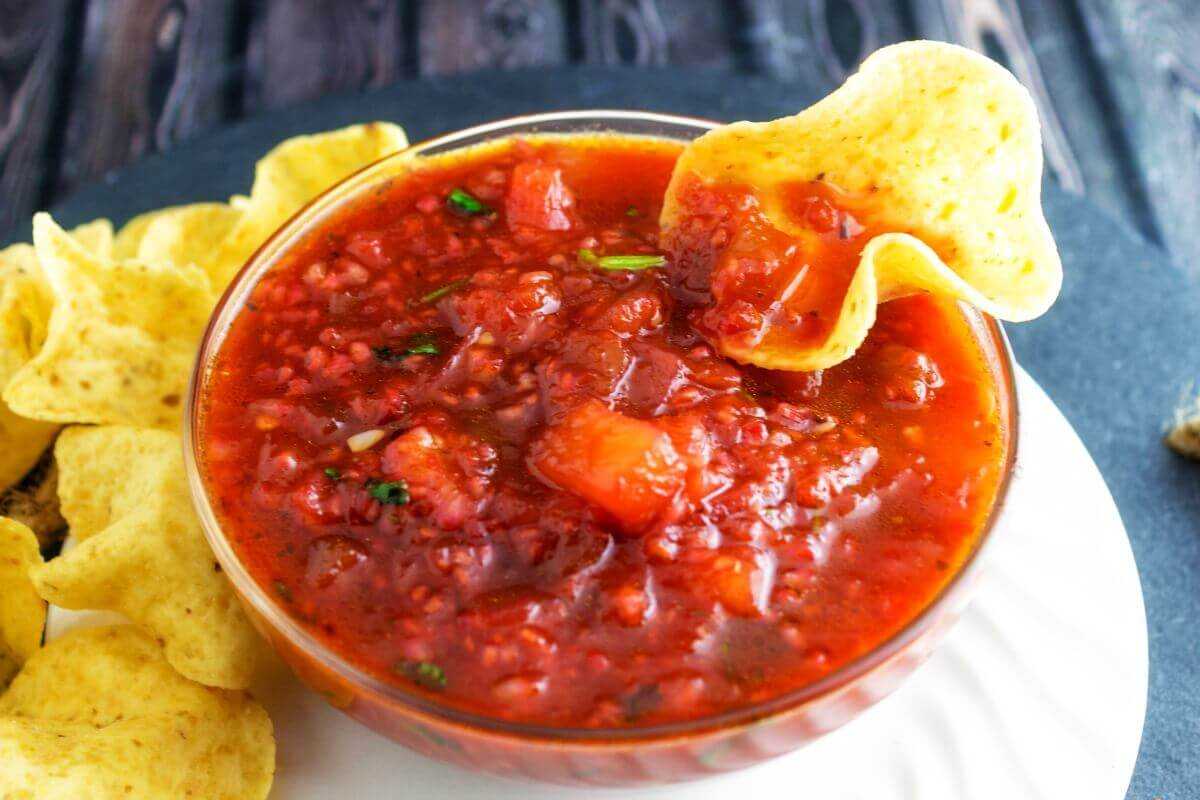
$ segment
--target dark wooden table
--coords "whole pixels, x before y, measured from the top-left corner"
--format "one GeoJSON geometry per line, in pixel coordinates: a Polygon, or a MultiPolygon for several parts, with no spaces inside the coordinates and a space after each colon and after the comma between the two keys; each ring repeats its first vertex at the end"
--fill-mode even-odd
{"type": "Polygon", "coordinates": [[[897,40],[924,37],[965,43],[1005,61],[1036,95],[1042,112],[1049,172],[1067,190],[1081,194],[1169,249],[1178,262],[1200,274],[1200,6],[1195,0],[529,0],[131,0],[0,0],[0,240],[32,211],[130,161],[230,120],[334,92],[383,85],[404,78],[475,70],[578,63],[726,66],[833,88],[870,50],[897,40]]]}

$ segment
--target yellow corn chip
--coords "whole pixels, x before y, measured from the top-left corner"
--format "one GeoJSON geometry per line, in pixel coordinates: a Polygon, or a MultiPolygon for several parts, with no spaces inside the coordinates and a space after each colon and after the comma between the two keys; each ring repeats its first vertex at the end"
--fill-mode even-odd
{"type": "Polygon", "coordinates": [[[111,426],[94,428],[73,427],[62,432],[55,447],[62,511],[77,542],[73,548],[33,571],[33,581],[40,595],[55,605],[73,609],[98,609],[117,611],[150,631],[162,642],[167,660],[184,676],[204,684],[236,690],[247,686],[262,645],[207,545],[190,501],[178,436],[161,430],[111,426]]]}
{"type": "Polygon", "coordinates": [[[122,260],[136,258],[138,254],[138,249],[148,227],[159,218],[173,211],[181,206],[173,206],[147,212],[133,218],[126,223],[116,232],[112,256],[122,260]]]}
{"type": "Polygon", "coordinates": [[[809,370],[831,366],[853,355],[874,322],[876,304],[923,290],[962,299],[995,316],[1016,321],[1034,318],[1050,307],[1061,285],[1061,263],[1040,206],[1042,158],[1039,126],[1032,98],[1010,73],[986,57],[957,46],[933,42],[910,42],[883,48],[864,61],[858,73],[825,99],[796,115],[766,123],[743,122],[719,128],[695,140],[682,152],[665,199],[662,222],[668,234],[682,213],[680,191],[691,179],[753,188],[770,223],[805,246],[806,231],[789,213],[784,204],[786,186],[821,179],[843,191],[868,213],[872,226],[893,231],[873,238],[864,249],[839,316],[825,342],[801,348],[772,326],[756,346],[727,341],[718,342],[726,356],[771,368],[809,370]]]}
{"type": "Polygon", "coordinates": [[[108,259],[113,257],[115,248],[115,240],[113,226],[109,220],[101,218],[75,227],[70,232],[71,236],[84,248],[99,258],[108,259]]]}
{"type": "MultiPolygon", "coordinates": [[[[19,244],[0,251],[0,387],[4,386],[32,357],[44,339],[52,301],[43,279],[32,246],[19,244]]],[[[58,428],[57,424],[26,418],[13,412],[6,403],[0,402],[0,490],[16,484],[33,466],[52,440],[58,428]]]]}
{"type": "Polygon", "coordinates": [[[117,235],[115,252],[118,258],[135,259],[149,263],[183,265],[194,264],[208,271],[217,251],[217,246],[229,233],[242,213],[223,203],[198,203],[190,205],[171,207],[143,214],[127,223],[117,235]]]}
{"type": "Polygon", "coordinates": [[[407,146],[407,140],[402,129],[390,123],[373,122],[313,135],[294,137],[275,147],[256,166],[254,182],[249,198],[234,198],[230,203],[244,212],[212,261],[210,274],[217,292],[221,291],[249,258],[271,234],[310,201],[327,189],[355,172],[381,158],[407,146]]]}
{"type": "Polygon", "coordinates": [[[30,578],[30,572],[41,560],[36,537],[30,529],[11,519],[0,518],[0,688],[4,687],[20,667],[40,646],[46,617],[46,606],[35,590],[30,578]]]}
{"type": "Polygon", "coordinates": [[[266,797],[273,779],[275,751],[271,723],[265,712],[247,694],[208,688],[187,680],[172,669],[152,637],[130,625],[75,630],[33,655],[0,701],[0,782],[5,797],[54,798],[227,798],[231,800],[266,797]]]}
{"type": "Polygon", "coordinates": [[[4,389],[3,399],[14,412],[24,417],[52,422],[123,423],[176,428],[183,400],[196,349],[214,299],[207,277],[199,267],[145,263],[134,260],[114,261],[88,251],[43,213],[34,217],[34,235],[38,261],[52,290],[54,304],[44,345],[33,359],[19,369],[4,389]]]}
{"type": "MultiPolygon", "coordinates": [[[[45,340],[53,302],[53,295],[38,263],[34,248],[27,244],[17,244],[0,251],[0,390],[37,353],[45,340]]],[[[43,451],[49,446],[59,425],[18,415],[0,401],[0,491],[14,485],[32,468],[43,451]]],[[[70,234],[86,249],[105,257],[112,252],[113,238],[111,223],[102,219],[74,228],[70,234]]]]}

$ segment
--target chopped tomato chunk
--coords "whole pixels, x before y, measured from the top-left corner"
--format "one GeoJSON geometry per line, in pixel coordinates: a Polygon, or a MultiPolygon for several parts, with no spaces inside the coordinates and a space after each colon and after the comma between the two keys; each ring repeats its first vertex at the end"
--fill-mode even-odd
{"type": "Polygon", "coordinates": [[[505,349],[518,352],[528,349],[554,335],[558,329],[554,316],[560,310],[562,297],[551,272],[535,269],[527,272],[482,270],[474,275],[470,286],[441,300],[439,306],[457,334],[463,337],[478,328],[489,334],[505,349]]]}
{"type": "Polygon", "coordinates": [[[670,436],[654,424],[612,411],[598,401],[591,400],[576,408],[555,425],[551,426],[535,445],[531,459],[532,466],[551,482],[599,506],[616,518],[627,532],[639,532],[660,515],[683,486],[686,467],[673,446],[670,436]]]}
{"type": "Polygon", "coordinates": [[[561,170],[539,162],[524,162],[514,167],[505,206],[507,220],[510,225],[522,225],[553,231],[564,231],[572,228],[572,213],[575,203],[574,195],[564,183],[561,170]]]}
{"type": "Polygon", "coordinates": [[[446,530],[458,529],[476,511],[479,499],[487,488],[490,474],[494,467],[495,453],[491,447],[456,431],[443,431],[433,426],[420,425],[409,430],[389,443],[383,453],[382,468],[388,479],[403,480],[414,501],[429,504],[434,519],[440,527],[446,530]]]}
{"type": "Polygon", "coordinates": [[[750,552],[743,554],[720,554],[713,560],[710,571],[705,580],[721,603],[732,613],[741,616],[760,616],[765,612],[773,575],[773,566],[769,557],[760,552],[750,552]]]}

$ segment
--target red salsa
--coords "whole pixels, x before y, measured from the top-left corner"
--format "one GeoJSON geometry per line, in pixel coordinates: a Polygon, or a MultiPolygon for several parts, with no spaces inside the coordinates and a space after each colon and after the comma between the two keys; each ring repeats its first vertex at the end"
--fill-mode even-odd
{"type": "MultiPolygon", "coordinates": [[[[716,354],[705,335],[754,328],[753,272],[788,255],[770,234],[746,235],[754,199],[735,190],[698,189],[694,214],[716,220],[674,256],[663,249],[656,220],[680,145],[658,140],[601,135],[518,139],[431,159],[352,204],[299,244],[257,286],[221,346],[204,399],[202,468],[221,523],[251,574],[300,622],[347,660],[387,680],[478,714],[552,726],[623,728],[701,717],[769,699],[819,679],[886,640],[928,605],[972,550],[994,503],[1008,446],[991,354],[958,306],[921,295],[885,303],[864,347],[850,360],[824,372],[788,373],[745,367],[716,354]],[[732,287],[715,303],[711,282],[732,287]]],[[[828,294],[849,281],[840,271],[870,236],[829,187],[815,183],[796,187],[795,206],[823,244],[806,257],[830,289],[797,288],[813,297],[794,324],[814,337],[830,323],[828,294]]]]}

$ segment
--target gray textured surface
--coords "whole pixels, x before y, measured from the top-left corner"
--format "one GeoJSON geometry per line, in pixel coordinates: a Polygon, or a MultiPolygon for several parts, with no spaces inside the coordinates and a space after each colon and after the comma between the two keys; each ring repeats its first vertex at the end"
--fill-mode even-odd
{"type": "MultiPolygon", "coordinates": [[[[1200,647],[1196,632],[1200,614],[1200,466],[1175,457],[1158,443],[1167,417],[1200,372],[1200,341],[1193,322],[1200,307],[1200,288],[1169,263],[1164,254],[1087,204],[1049,186],[1046,206],[1065,261],[1067,277],[1062,297],[1050,313],[1034,323],[1009,328],[1018,358],[1071,420],[1103,472],[1129,530],[1145,590],[1151,645],[1150,703],[1142,748],[1129,796],[1138,800],[1191,798],[1200,795],[1200,647]]],[[[100,214],[119,220],[163,204],[221,198],[247,189],[253,161],[274,143],[287,136],[369,119],[392,119],[405,125],[414,140],[495,118],[532,111],[594,107],[641,108],[721,119],[764,118],[793,112],[814,100],[813,93],[763,79],[712,72],[632,71],[594,68],[561,72],[534,71],[414,82],[363,95],[322,99],[317,104],[253,119],[141,162],[107,182],[84,189],[56,209],[64,223],[76,223],[100,214]]],[[[1062,569],[1088,569],[1087,552],[1062,569]]]]}
{"type": "Polygon", "coordinates": [[[0,0],[0,238],[35,208],[50,205],[107,172],[241,118],[333,93],[383,87],[401,79],[520,68],[554,69],[562,65],[734,67],[794,84],[831,90],[872,51],[894,41],[927,37],[965,44],[1006,63],[1032,91],[1044,121],[1047,157],[1059,184],[1123,218],[1171,251],[1181,265],[1200,278],[1200,209],[1197,111],[1200,107],[1200,21],[1195,0],[254,0],[0,0]]]}

